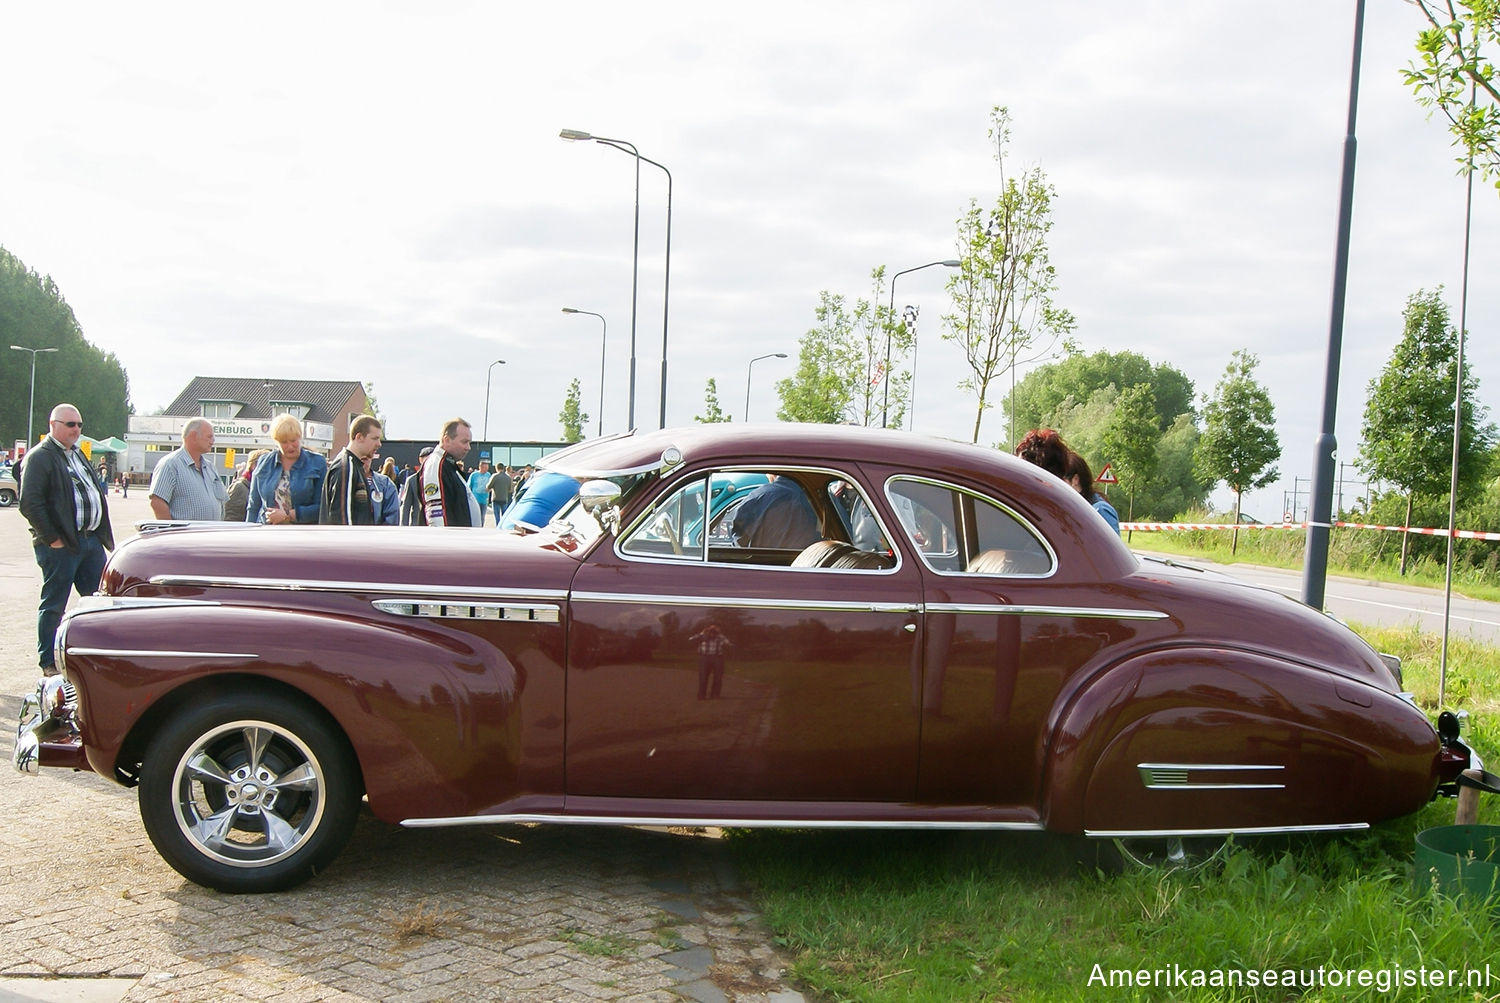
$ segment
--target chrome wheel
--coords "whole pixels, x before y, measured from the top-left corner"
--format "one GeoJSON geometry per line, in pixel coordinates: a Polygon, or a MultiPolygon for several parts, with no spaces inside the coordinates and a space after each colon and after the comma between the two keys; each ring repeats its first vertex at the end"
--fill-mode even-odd
{"type": "Polygon", "coordinates": [[[1228,846],[1228,838],[1219,836],[1203,837],[1116,838],[1113,843],[1123,865],[1137,869],[1160,870],[1197,869],[1210,865],[1224,856],[1228,846]]]}
{"type": "Polygon", "coordinates": [[[358,764],[343,733],[319,708],[302,700],[265,693],[239,692],[183,707],[163,725],[150,744],[142,762],[139,791],[140,815],[155,847],[173,868],[193,882],[228,892],[265,892],[289,888],[318,874],[340,850],[352,831],[361,794],[358,764]]]}
{"type": "Polygon", "coordinates": [[[263,866],[287,857],[320,825],[326,804],[324,770],[313,751],[299,738],[263,721],[244,720],[227,723],[202,736],[180,759],[173,776],[177,825],[193,847],[206,856],[232,866],[263,866]]]}

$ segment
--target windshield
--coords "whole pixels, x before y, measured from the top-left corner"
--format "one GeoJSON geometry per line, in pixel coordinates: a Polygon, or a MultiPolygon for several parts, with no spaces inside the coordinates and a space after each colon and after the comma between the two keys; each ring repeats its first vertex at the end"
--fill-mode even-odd
{"type": "MultiPolygon", "coordinates": [[[[597,517],[583,508],[575,482],[572,495],[550,520],[549,528],[557,532],[566,532],[586,543],[591,543],[603,533],[603,526],[599,520],[605,514],[601,510],[597,517]]],[[[624,507],[643,485],[656,477],[654,470],[627,474],[617,474],[604,477],[592,477],[588,480],[607,480],[620,487],[620,495],[614,507],[624,507]]]]}

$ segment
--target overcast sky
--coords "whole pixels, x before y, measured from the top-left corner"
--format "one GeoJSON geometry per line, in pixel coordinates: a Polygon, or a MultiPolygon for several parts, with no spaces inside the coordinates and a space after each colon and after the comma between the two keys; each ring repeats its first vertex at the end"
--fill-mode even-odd
{"type": "MultiPolygon", "coordinates": [[[[165,406],[195,374],[370,380],[394,438],[427,437],[456,412],[483,434],[486,372],[494,366],[490,437],[553,440],[568,381],[581,379],[591,435],[599,423],[600,322],[560,312],[567,305],[607,317],[604,431],[626,426],[635,161],[615,149],[558,139],[562,127],[628,140],[674,176],[667,423],[690,423],[714,377],[724,410],[743,418],[749,359],[782,350],[754,367],[751,420],[775,416],[774,381],[789,375],[821,290],[866,297],[874,265],[892,272],[955,255],[954,222],[971,197],[990,203],[1000,181],[985,134],[990,106],[1010,106],[1014,166],[1041,165],[1057,189],[1051,240],[1060,304],[1077,315],[1076,341],[1087,351],[1131,349],[1180,368],[1208,394],[1237,347],[1255,351],[1277,410],[1283,482],[1249,498],[1246,511],[1273,520],[1297,476],[1305,493],[1321,411],[1355,3],[1193,1],[655,4],[388,3],[134,6],[115,3],[9,5],[1,30],[0,243],[62,288],[89,340],[123,360],[137,411],[165,406]]],[[[1401,335],[1401,309],[1410,293],[1442,284],[1458,320],[1464,194],[1447,133],[1400,84],[1421,15],[1401,0],[1368,0],[1358,120],[1358,168],[1337,434],[1341,460],[1354,460],[1365,391],[1401,335]]],[[[916,430],[968,439],[976,403],[955,386],[966,372],[957,347],[942,341],[943,268],[901,277],[896,303],[919,306],[916,430]]],[[[641,175],[636,424],[655,427],[660,389],[666,176],[647,163],[641,175]]],[[[1500,233],[1500,198],[1476,186],[1468,350],[1486,404],[1500,392],[1500,288],[1488,276],[1500,233]]],[[[988,412],[980,441],[1004,438],[1004,415],[988,412]]]]}

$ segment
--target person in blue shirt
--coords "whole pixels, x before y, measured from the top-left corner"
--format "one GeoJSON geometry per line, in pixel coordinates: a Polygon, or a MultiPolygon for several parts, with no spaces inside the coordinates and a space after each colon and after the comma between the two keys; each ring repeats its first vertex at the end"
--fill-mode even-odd
{"type": "Polygon", "coordinates": [[[482,526],[484,522],[484,515],[489,506],[489,494],[488,487],[491,477],[489,461],[481,459],[479,464],[479,468],[468,475],[468,483],[470,491],[478,502],[480,515],[478,525],[482,526]]]}
{"type": "Polygon", "coordinates": [[[326,458],[302,448],[302,426],[297,418],[289,414],[281,414],[272,422],[271,434],[277,448],[260,460],[252,476],[246,514],[246,522],[276,525],[295,523],[317,524],[319,515],[321,487],[327,470],[326,458]]]}
{"type": "Polygon", "coordinates": [[[1093,507],[1119,536],[1121,532],[1118,513],[1109,501],[1093,491],[1094,476],[1092,470],[1087,462],[1080,454],[1070,451],[1066,469],[1068,481],[1079,493],[1093,507]]]}

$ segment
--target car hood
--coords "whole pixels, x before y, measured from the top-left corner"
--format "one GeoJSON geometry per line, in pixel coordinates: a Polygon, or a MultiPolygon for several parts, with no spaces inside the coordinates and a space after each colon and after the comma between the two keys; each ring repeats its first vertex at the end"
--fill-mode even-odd
{"type": "Polygon", "coordinates": [[[144,532],[119,548],[108,564],[101,589],[109,595],[149,595],[183,587],[336,588],[352,591],[379,591],[384,587],[416,587],[566,590],[578,565],[578,555],[570,552],[571,538],[545,533],[523,536],[479,528],[375,527],[273,527],[207,524],[144,532]]]}

